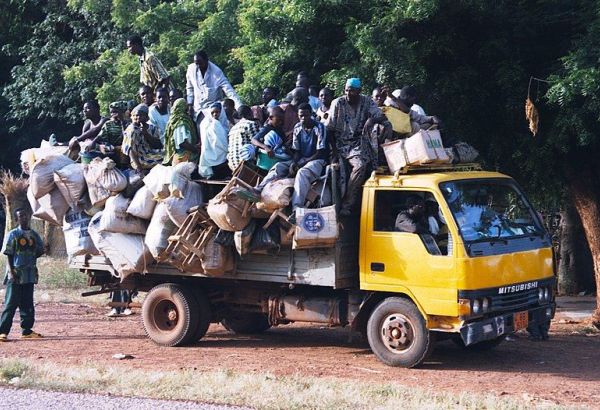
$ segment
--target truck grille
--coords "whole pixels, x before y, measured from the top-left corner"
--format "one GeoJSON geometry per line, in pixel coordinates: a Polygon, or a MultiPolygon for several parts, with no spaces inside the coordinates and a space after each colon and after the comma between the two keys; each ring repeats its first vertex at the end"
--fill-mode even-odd
{"type": "Polygon", "coordinates": [[[516,293],[491,296],[491,311],[500,311],[515,310],[535,304],[538,302],[538,289],[532,289],[516,293]]]}

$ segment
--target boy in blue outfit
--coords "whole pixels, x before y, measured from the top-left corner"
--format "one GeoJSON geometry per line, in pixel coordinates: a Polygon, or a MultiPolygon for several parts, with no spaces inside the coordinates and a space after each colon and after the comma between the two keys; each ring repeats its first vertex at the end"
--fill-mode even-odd
{"type": "Polygon", "coordinates": [[[19,226],[8,233],[5,245],[4,253],[8,259],[7,271],[4,281],[6,287],[5,306],[0,319],[0,342],[7,341],[16,309],[19,309],[22,332],[21,338],[28,339],[40,338],[43,336],[32,330],[35,319],[33,296],[34,286],[38,281],[37,259],[44,253],[43,241],[37,233],[30,228],[30,216],[24,209],[17,209],[15,213],[19,226]]]}

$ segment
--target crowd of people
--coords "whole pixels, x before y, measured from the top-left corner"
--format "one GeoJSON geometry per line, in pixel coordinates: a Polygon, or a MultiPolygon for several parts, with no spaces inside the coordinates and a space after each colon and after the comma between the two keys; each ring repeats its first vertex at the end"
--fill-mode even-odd
{"type": "Polygon", "coordinates": [[[425,115],[423,108],[417,105],[415,88],[408,86],[391,92],[385,87],[376,87],[370,96],[362,94],[362,84],[360,78],[348,78],[343,95],[336,98],[332,90],[311,85],[307,72],[299,71],[295,87],[279,100],[277,88],[270,86],[263,89],[260,103],[252,106],[244,104],[220,68],[201,50],[195,53],[186,73],[185,95],[173,82],[169,74],[157,57],[145,48],[141,37],[133,35],[126,41],[129,52],[139,58],[140,85],[137,104],[132,101],[115,101],[109,105],[110,115],[107,119],[101,115],[98,103],[92,100],[85,103],[83,109],[85,120],[81,134],[69,142],[71,155],[80,157],[83,162],[98,156],[110,156],[119,166],[144,175],[156,164],[173,165],[186,161],[197,163],[200,178],[226,180],[242,161],[258,161],[267,173],[257,191],[276,178],[295,177],[293,207],[303,206],[311,184],[319,178],[329,163],[340,163],[343,179],[341,215],[351,215],[360,197],[360,190],[369,170],[377,168],[382,159],[380,148],[382,143],[402,136],[397,133],[384,112],[391,107],[408,115],[411,124],[406,136],[438,122],[437,117],[425,115]]]}

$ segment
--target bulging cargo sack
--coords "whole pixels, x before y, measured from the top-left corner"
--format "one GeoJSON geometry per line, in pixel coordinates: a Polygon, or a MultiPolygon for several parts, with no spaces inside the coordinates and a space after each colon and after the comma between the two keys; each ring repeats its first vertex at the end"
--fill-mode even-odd
{"type": "Polygon", "coordinates": [[[330,206],[326,207],[312,209],[304,208],[296,208],[296,219],[297,223],[293,243],[293,249],[328,247],[334,247],[338,237],[338,227],[335,206],[330,206]]]}
{"type": "Polygon", "coordinates": [[[88,231],[94,244],[101,254],[105,256],[110,262],[112,266],[118,273],[122,281],[133,273],[143,273],[147,272],[147,268],[153,261],[152,256],[144,243],[144,236],[119,233],[104,232],[99,230],[100,222],[102,215],[101,211],[92,218],[88,227],[88,231]]]}
{"type": "Polygon", "coordinates": [[[217,196],[209,201],[207,208],[208,214],[218,227],[224,230],[233,232],[242,230],[247,226],[251,219],[249,211],[246,216],[243,215],[243,211],[246,201],[240,198],[234,197],[228,198],[226,203],[222,198],[217,196]]]}
{"type": "Polygon", "coordinates": [[[37,162],[44,158],[52,156],[66,156],[68,152],[68,147],[64,146],[51,146],[47,145],[48,141],[42,140],[41,146],[38,148],[32,148],[22,151],[20,155],[21,166],[23,173],[30,175],[36,162],[37,162]]]}
{"type": "Polygon", "coordinates": [[[165,250],[168,245],[168,239],[174,232],[177,228],[168,215],[166,204],[159,202],[156,206],[145,236],[145,242],[152,255],[156,258],[165,250]]]}
{"type": "Polygon", "coordinates": [[[35,162],[31,171],[29,182],[33,194],[36,199],[39,199],[49,193],[55,188],[54,177],[54,172],[57,171],[66,166],[74,163],[75,162],[63,155],[50,155],[52,156],[47,156],[35,162]]]}
{"type": "Polygon", "coordinates": [[[89,197],[93,206],[101,205],[111,196],[123,191],[127,186],[127,179],[116,167],[115,162],[108,158],[101,159],[96,157],[84,169],[84,175],[88,188],[89,197]]]}
{"type": "Polygon", "coordinates": [[[168,214],[171,220],[177,227],[181,227],[187,217],[189,209],[199,205],[203,204],[203,199],[201,187],[200,185],[190,180],[187,180],[184,186],[181,186],[182,191],[178,193],[182,196],[176,197],[169,197],[163,201],[166,205],[168,214]]]}
{"type": "Polygon", "coordinates": [[[86,182],[84,176],[84,166],[81,164],[75,163],[66,166],[54,172],[54,180],[55,184],[71,208],[77,208],[81,205],[80,202],[83,198],[87,188],[86,182]]]}
{"type": "Polygon", "coordinates": [[[130,215],[126,212],[131,201],[120,194],[107,199],[100,224],[99,230],[116,233],[138,234],[143,235],[146,233],[148,223],[144,220],[130,215]]]}
{"type": "Polygon", "coordinates": [[[148,174],[145,176],[143,181],[145,186],[151,191],[156,200],[166,199],[170,195],[169,186],[171,183],[171,179],[173,172],[173,168],[169,166],[164,166],[159,164],[153,167],[148,174]]]}
{"type": "Polygon", "coordinates": [[[86,214],[82,208],[75,208],[69,210],[65,215],[63,225],[63,229],[65,240],[66,248],[69,259],[75,256],[88,254],[93,255],[99,254],[88,232],[88,227],[91,217],[86,214]]]}
{"type": "Polygon", "coordinates": [[[215,236],[213,236],[207,243],[203,250],[203,255],[201,259],[202,268],[206,274],[216,276],[228,272],[233,271],[234,267],[234,258],[232,252],[231,247],[226,247],[221,245],[215,241],[215,236]]]}
{"type": "Polygon", "coordinates": [[[408,165],[419,165],[433,163],[448,163],[449,159],[443,145],[439,130],[422,130],[408,138],[396,140],[382,145],[390,171],[393,173],[408,165]]]}
{"type": "Polygon", "coordinates": [[[171,181],[169,186],[170,196],[177,198],[183,198],[185,194],[185,190],[187,186],[187,184],[191,179],[191,174],[195,171],[197,167],[195,163],[189,162],[182,162],[172,167],[172,172],[171,181]]]}
{"type": "Polygon", "coordinates": [[[243,256],[249,253],[251,248],[250,247],[252,240],[252,236],[256,228],[256,224],[254,220],[251,220],[243,230],[234,232],[234,243],[237,251],[240,256],[243,256]]]}
{"type": "Polygon", "coordinates": [[[463,142],[458,142],[457,144],[453,145],[452,149],[456,157],[455,161],[461,163],[467,163],[475,161],[479,157],[479,152],[473,147],[467,143],[463,142]]]}
{"type": "Polygon", "coordinates": [[[261,193],[261,201],[256,204],[256,207],[260,210],[270,212],[287,207],[290,204],[295,178],[285,178],[272,181],[266,184],[261,193]]]}
{"type": "Polygon", "coordinates": [[[142,186],[135,194],[128,208],[127,209],[127,213],[135,217],[147,220],[151,219],[156,205],[156,201],[154,201],[152,192],[146,186],[142,186]]]}
{"type": "Polygon", "coordinates": [[[32,217],[46,221],[55,225],[62,226],[63,219],[66,213],[69,209],[69,206],[58,189],[54,189],[49,193],[39,199],[36,199],[32,191],[30,186],[27,193],[28,199],[33,212],[32,217]]]}

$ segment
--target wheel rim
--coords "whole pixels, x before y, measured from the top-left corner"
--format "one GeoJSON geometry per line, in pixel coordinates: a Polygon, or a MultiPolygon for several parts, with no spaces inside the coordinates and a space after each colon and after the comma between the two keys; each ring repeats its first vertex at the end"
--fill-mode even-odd
{"type": "Polygon", "coordinates": [[[381,327],[381,338],[384,345],[389,351],[395,354],[404,354],[412,347],[415,337],[414,329],[409,319],[405,316],[401,314],[389,314],[384,320],[381,327]]]}
{"type": "Polygon", "coordinates": [[[177,307],[172,301],[168,300],[161,300],[154,306],[152,318],[156,328],[162,331],[170,331],[174,329],[177,325],[179,321],[180,316],[178,312],[177,307]]]}

